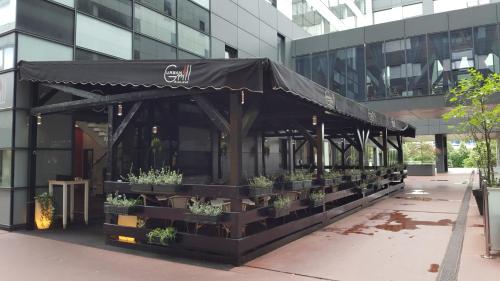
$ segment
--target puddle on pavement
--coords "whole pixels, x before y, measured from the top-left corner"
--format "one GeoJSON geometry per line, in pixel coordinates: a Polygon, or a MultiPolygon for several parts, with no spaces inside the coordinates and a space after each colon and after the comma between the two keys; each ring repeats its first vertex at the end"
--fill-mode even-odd
{"type": "MultiPolygon", "coordinates": [[[[418,226],[448,226],[453,225],[453,221],[449,219],[444,219],[437,221],[429,221],[415,220],[398,211],[395,211],[391,213],[379,213],[368,219],[371,221],[385,221],[384,223],[375,225],[368,225],[365,223],[361,224],[357,224],[349,228],[328,227],[321,230],[323,232],[331,232],[343,235],[355,234],[372,235],[378,231],[369,231],[374,228],[391,232],[399,232],[403,230],[414,230],[419,229],[418,226]]],[[[410,238],[414,238],[413,234],[410,238]]],[[[404,234],[410,234],[405,232],[404,234]]]]}
{"type": "Polygon", "coordinates": [[[425,191],[425,190],[418,189],[414,189],[416,190],[410,190],[412,191],[405,194],[412,195],[427,195],[430,193],[425,191]]]}
{"type": "Polygon", "coordinates": [[[435,273],[437,273],[439,270],[439,264],[431,264],[428,270],[428,272],[435,273]]]}

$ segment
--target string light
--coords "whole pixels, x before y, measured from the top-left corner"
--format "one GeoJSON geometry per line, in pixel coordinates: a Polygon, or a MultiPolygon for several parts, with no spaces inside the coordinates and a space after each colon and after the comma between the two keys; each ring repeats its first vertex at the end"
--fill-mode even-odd
{"type": "Polygon", "coordinates": [[[42,125],[42,118],[41,114],[37,114],[37,124],[38,126],[42,125]]]}
{"type": "Polygon", "coordinates": [[[312,125],[315,126],[317,125],[317,117],[318,116],[314,115],[312,117],[312,125]]]}
{"type": "Polygon", "coordinates": [[[153,126],[152,129],[152,133],[156,135],[158,132],[158,126],[153,126]]]}
{"type": "Polygon", "coordinates": [[[118,104],[118,107],[117,116],[122,116],[123,114],[123,106],[122,104],[118,104]]]}

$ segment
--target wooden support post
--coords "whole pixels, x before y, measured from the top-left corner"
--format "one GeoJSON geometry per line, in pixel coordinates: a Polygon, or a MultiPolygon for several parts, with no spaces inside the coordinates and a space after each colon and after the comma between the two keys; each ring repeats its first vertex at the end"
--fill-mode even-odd
{"type": "Polygon", "coordinates": [[[382,131],[382,143],[383,161],[383,165],[384,167],[388,167],[389,166],[388,159],[388,142],[387,129],[384,128],[382,131]]]}
{"type": "Polygon", "coordinates": [[[341,164],[344,169],[346,163],[345,162],[346,158],[345,160],[346,153],[345,140],[346,139],[342,138],[341,143],[341,164]]]}
{"type": "Polygon", "coordinates": [[[220,135],[219,131],[215,129],[211,129],[210,133],[211,135],[212,166],[212,182],[217,183],[219,179],[219,172],[220,166],[219,168],[220,163],[219,158],[219,141],[220,135]]]}
{"type": "Polygon", "coordinates": [[[257,176],[263,175],[265,174],[263,170],[263,159],[264,161],[263,154],[263,149],[264,151],[263,142],[263,134],[259,132],[256,136],[255,139],[256,148],[255,163],[255,169],[257,176]]]}
{"type": "Polygon", "coordinates": [[[236,94],[230,94],[230,119],[229,132],[230,130],[229,139],[230,172],[229,183],[231,185],[239,185],[241,180],[242,168],[242,112],[242,107],[240,99],[240,95],[236,94]]]}
{"type": "Polygon", "coordinates": [[[324,124],[323,122],[319,122],[316,127],[316,150],[317,156],[316,154],[317,160],[317,179],[321,179],[323,175],[324,171],[324,124]]]}
{"type": "Polygon", "coordinates": [[[397,135],[396,138],[398,146],[398,150],[397,148],[398,154],[398,164],[403,164],[404,160],[403,153],[403,142],[402,137],[401,135],[397,135]]]}
{"type": "Polygon", "coordinates": [[[287,146],[288,150],[287,157],[287,164],[288,170],[289,172],[293,172],[294,168],[294,147],[293,143],[294,141],[291,135],[290,134],[287,138],[287,146]]]}
{"type": "Polygon", "coordinates": [[[115,176],[115,146],[112,140],[113,140],[115,118],[114,113],[114,106],[112,105],[108,105],[108,129],[107,133],[108,137],[107,142],[108,146],[107,147],[107,154],[106,177],[106,181],[110,181],[114,180],[115,176]]]}
{"type": "MultiPolygon", "coordinates": [[[[34,225],[35,219],[35,205],[36,185],[36,166],[37,130],[37,117],[33,115],[29,115],[29,124],[28,147],[28,179],[27,200],[26,219],[27,229],[32,230],[36,227],[34,225]]],[[[31,94],[32,100],[31,102],[32,106],[37,106],[38,103],[39,89],[37,85],[33,85],[32,88],[33,93],[31,94]]],[[[11,202],[12,205],[15,202],[11,202]]]]}
{"type": "Polygon", "coordinates": [[[261,136],[261,144],[260,142],[261,149],[261,153],[262,169],[262,175],[266,176],[266,164],[265,157],[266,159],[265,137],[263,133],[261,136]]]}

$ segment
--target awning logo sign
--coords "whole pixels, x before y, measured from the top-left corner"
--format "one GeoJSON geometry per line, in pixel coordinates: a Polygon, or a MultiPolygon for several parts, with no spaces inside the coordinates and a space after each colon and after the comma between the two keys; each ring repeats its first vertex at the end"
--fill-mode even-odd
{"type": "Polygon", "coordinates": [[[192,65],[186,65],[182,68],[180,68],[176,65],[175,64],[171,64],[166,67],[164,74],[164,80],[168,83],[184,84],[189,83],[191,72],[192,65]]]}

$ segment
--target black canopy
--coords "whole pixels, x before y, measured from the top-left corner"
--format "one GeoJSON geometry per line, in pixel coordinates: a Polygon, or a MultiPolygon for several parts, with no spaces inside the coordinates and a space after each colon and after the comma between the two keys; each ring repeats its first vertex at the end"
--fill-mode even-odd
{"type": "Polygon", "coordinates": [[[167,87],[171,88],[229,90],[243,90],[256,93],[265,93],[279,91],[289,93],[316,105],[329,112],[351,117],[375,126],[385,127],[391,131],[396,131],[405,136],[414,137],[415,129],[410,125],[372,110],[365,106],[331,91],[302,76],[282,65],[269,60],[270,59],[217,59],[154,61],[106,61],[52,62],[19,62],[20,79],[36,82],[75,84],[137,86],[161,88],[167,87]],[[265,86],[265,81],[269,81],[271,88],[265,86]]]}

